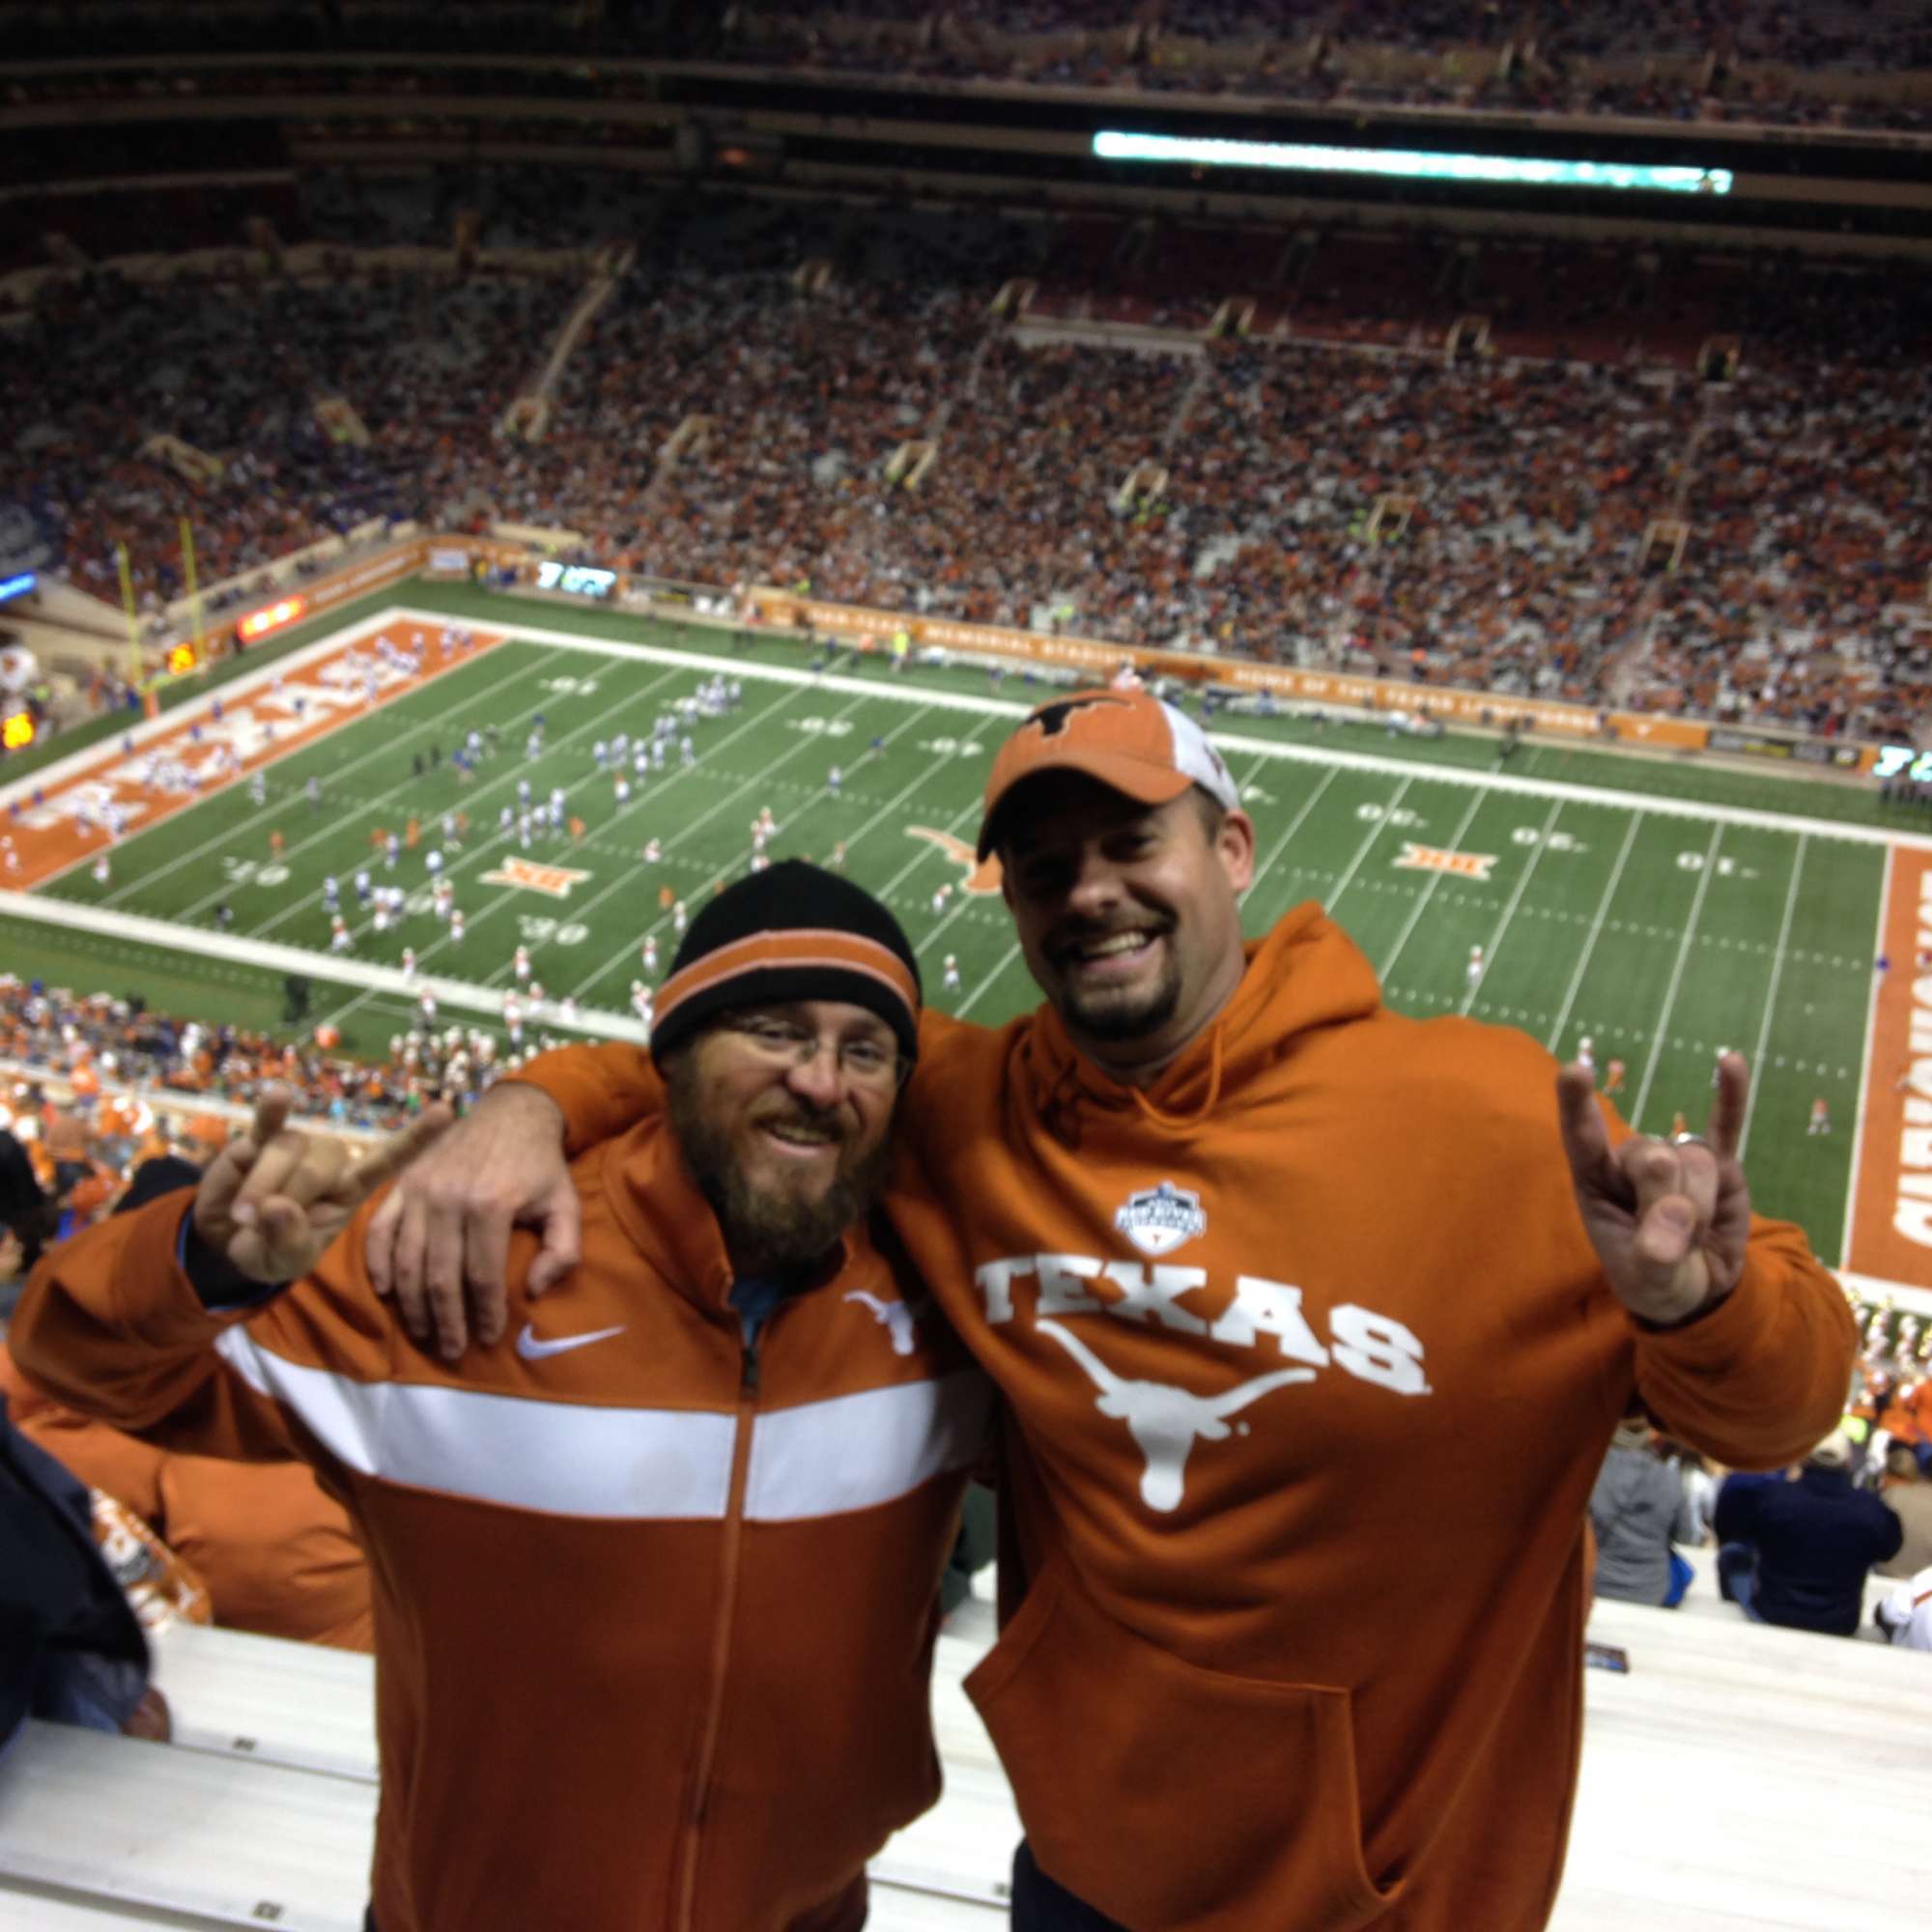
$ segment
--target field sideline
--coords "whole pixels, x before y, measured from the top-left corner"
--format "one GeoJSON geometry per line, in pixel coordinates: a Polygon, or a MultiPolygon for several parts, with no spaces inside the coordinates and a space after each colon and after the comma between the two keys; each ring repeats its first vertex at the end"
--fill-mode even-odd
{"type": "MultiPolygon", "coordinates": [[[[471,600],[478,642],[442,663],[437,639],[454,601],[419,583],[195,702],[0,787],[24,869],[0,899],[10,959],[76,986],[146,987],[176,1009],[199,981],[215,1013],[271,1023],[280,975],[301,971],[315,982],[310,1024],[327,1019],[367,1052],[409,1024],[426,983],[448,1020],[497,1022],[519,943],[546,989],[545,1031],[633,1035],[631,981],[662,977],[675,941],[660,889],[691,906],[747,866],[752,817],[768,805],[780,824],[770,851],[825,861],[842,843],[848,871],[891,902],[913,936],[933,1003],[991,1022],[1035,999],[993,881],[972,864],[979,790],[997,740],[1032,695],[969,672],[813,671],[792,644],[697,635],[659,643],[665,629],[545,604],[471,600]],[[623,802],[592,753],[618,730],[646,734],[654,716],[716,670],[741,683],[742,705],[692,729],[696,763],[645,775],[623,802]],[[460,951],[427,909],[425,855],[457,810],[470,831],[444,863],[469,926],[460,951]],[[538,799],[560,787],[584,833],[520,842],[497,823],[523,780],[538,799]],[[380,677],[347,656],[380,633],[425,641],[426,675],[380,677]],[[380,935],[350,889],[358,867],[407,889],[411,910],[380,935]],[[103,882],[92,868],[106,837],[76,822],[112,799],[131,817],[103,882]],[[502,748],[465,782],[447,757],[465,732],[496,728],[502,748]],[[354,955],[330,959],[320,882],[339,878],[354,955]],[[414,818],[421,837],[388,874],[370,839],[414,818]],[[209,768],[198,791],[154,783],[155,758],[209,768]],[[240,769],[217,780],[212,763],[225,742],[240,769]],[[655,976],[639,959],[647,933],[659,948],[655,976]],[[247,774],[260,770],[266,802],[252,804],[247,774]]],[[[1859,817],[1868,800],[1824,784],[1741,780],[1728,803],[1719,775],[1536,748],[1504,772],[1465,740],[1452,763],[1355,728],[1242,717],[1215,732],[1256,818],[1260,845],[1246,923],[1258,933],[1298,900],[1321,897],[1365,950],[1396,1009],[1421,1016],[1461,1012],[1520,1027],[1567,1056],[1588,1036],[1600,1069],[1623,1062],[1619,1106],[1646,1129],[1702,1121],[1717,1049],[1745,1050],[1756,1072],[1747,1151],[1761,1207],[1803,1222],[1825,1257],[1913,1289],[1932,1288],[1931,1249],[1866,1233],[1891,1221],[1896,1163],[1858,1145],[1860,1122],[1906,1103],[1910,964],[1931,837],[1859,817]],[[1805,1131],[1816,1098],[1828,1105],[1832,1132],[1805,1131]],[[1885,946],[1903,970],[1874,972],[1885,946]]]]}

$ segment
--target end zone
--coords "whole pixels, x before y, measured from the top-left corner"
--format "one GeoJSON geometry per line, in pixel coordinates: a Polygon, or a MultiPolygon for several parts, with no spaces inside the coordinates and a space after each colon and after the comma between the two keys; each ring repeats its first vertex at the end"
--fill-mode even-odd
{"type": "Polygon", "coordinates": [[[1932,961],[1932,853],[1894,844],[1888,860],[1876,949],[1892,965],[1875,983],[1859,1103],[1843,1264],[1846,1275],[1865,1278],[1872,1287],[1932,1293],[1932,963],[1919,967],[1921,955],[1932,961]]]}
{"type": "Polygon", "coordinates": [[[332,728],[409,693],[504,641],[505,632],[472,633],[469,644],[442,655],[436,632],[421,620],[384,611],[381,621],[358,623],[196,701],[131,729],[114,745],[99,744],[0,791],[8,814],[3,825],[18,866],[9,865],[0,884],[18,891],[42,886],[117,841],[107,827],[118,812],[124,836],[146,829],[327,735],[332,728]],[[366,649],[380,635],[422,652],[415,673],[366,649]]]}

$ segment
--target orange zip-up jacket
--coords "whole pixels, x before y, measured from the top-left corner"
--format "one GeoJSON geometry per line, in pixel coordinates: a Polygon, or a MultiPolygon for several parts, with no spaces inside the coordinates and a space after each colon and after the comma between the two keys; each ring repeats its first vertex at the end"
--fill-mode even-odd
{"type": "MultiPolygon", "coordinates": [[[[1637,1394],[1666,1431],[1738,1467],[1795,1461],[1840,1414],[1857,1340],[1848,1306],[1795,1227],[1754,1220],[1743,1282],[1719,1308],[1673,1332],[1643,1331],[1614,1298],[1581,1229],[1557,1131],[1554,1060],[1521,1034],[1457,1019],[1415,1022],[1384,1009],[1371,967],[1312,903],[1250,948],[1246,975],[1216,1023],[1144,1093],[1120,1086],[1079,1057],[1048,1009],[991,1034],[926,1016],[918,1069],[900,1112],[904,1162],[887,1208],[935,1295],[1009,1399],[1008,1503],[1025,1592],[969,1687],[993,1735],[1041,1866],[1133,1932],[1527,1932],[1546,1923],[1560,1878],[1580,1738],[1587,1498],[1616,1420],[1637,1394]]],[[[565,1049],[533,1069],[580,1133],[653,1101],[648,1067],[631,1049],[565,1049]]]]}
{"type": "Polygon", "coordinates": [[[854,1233],[834,1278],[781,1304],[747,1349],[721,1230],[663,1125],[650,1122],[572,1162],[584,1211],[584,1257],[566,1296],[526,1303],[521,1289],[535,1244],[515,1237],[507,1336],[452,1366],[418,1350],[370,1287],[361,1262],[365,1208],[309,1276],[244,1320],[209,1315],[172,1256],[187,1195],[164,1196],[53,1248],[27,1288],[11,1337],[16,1366],[55,1398],[169,1446],[235,1456],[307,1459],[347,1507],[368,1552],[374,1588],[381,1772],[372,1910],[382,1932],[849,1932],[864,1918],[864,1864],[892,1833],[935,1802],[940,1779],[926,1695],[941,1580],[969,1467],[984,1447],[991,1390],[905,1270],[854,1233]]]}

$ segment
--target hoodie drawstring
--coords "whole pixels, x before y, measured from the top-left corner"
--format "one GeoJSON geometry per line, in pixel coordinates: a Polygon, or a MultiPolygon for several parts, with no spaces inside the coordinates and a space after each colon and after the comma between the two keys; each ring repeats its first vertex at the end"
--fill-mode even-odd
{"type": "Polygon", "coordinates": [[[1196,1128],[1212,1113],[1219,1099],[1223,1076],[1226,1025],[1224,1018],[1216,1021],[1211,1029],[1210,1065],[1206,1097],[1197,1109],[1187,1114],[1169,1114],[1149,1099],[1139,1088],[1128,1089],[1143,1116],[1151,1124],[1170,1132],[1196,1128]]]}

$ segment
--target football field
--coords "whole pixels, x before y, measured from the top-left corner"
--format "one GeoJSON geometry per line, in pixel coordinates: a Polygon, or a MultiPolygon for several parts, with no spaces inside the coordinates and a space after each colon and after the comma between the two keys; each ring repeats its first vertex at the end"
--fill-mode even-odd
{"type": "MultiPolygon", "coordinates": [[[[9,967],[80,989],[136,990],[170,1010],[274,1027],[288,972],[311,980],[308,1024],[332,1023],[352,1048],[379,1054],[432,989],[443,1023],[498,1025],[519,945],[544,993],[534,1031],[635,1035],[631,982],[661,980],[676,945],[671,899],[691,910],[748,867],[760,810],[776,819],[770,855],[832,859],[892,904],[915,941],[931,1003],[992,1023],[1035,1000],[996,886],[972,861],[980,792],[994,748],[1035,694],[964,668],[891,676],[872,660],[815,669],[801,646],[512,600],[480,601],[414,582],[198,701],[1,789],[26,867],[0,908],[9,967]],[[654,720],[719,671],[741,687],[736,707],[688,725],[695,759],[634,775],[620,799],[610,747],[649,738],[654,720]],[[523,785],[537,802],[560,789],[582,831],[518,833],[523,785]],[[466,927],[459,945],[429,902],[428,853],[440,852],[466,927]],[[353,889],[358,869],[407,896],[384,931],[353,889]],[[409,676],[370,651],[376,636],[423,647],[423,674],[409,676]],[[331,955],[327,876],[337,879],[351,950],[331,955]],[[99,815],[112,803],[128,815],[100,878],[99,815]],[[444,654],[439,637],[459,607],[475,642],[444,654]],[[474,731],[487,751],[471,776],[451,755],[474,731]]],[[[1843,787],[1532,746],[1505,765],[1480,738],[1417,745],[1358,725],[1243,716],[1218,720],[1215,732],[1258,827],[1258,874],[1245,914],[1255,934],[1299,901],[1320,898],[1365,951],[1395,1008],[1422,1017],[1460,1013],[1520,1028],[1567,1058],[1588,1037],[1601,1076],[1622,1064],[1617,1104],[1641,1128],[1703,1123],[1717,1051],[1739,1048],[1754,1068],[1747,1158],[1762,1209],[1800,1220],[1828,1260],[1844,1256],[1861,1115],[1903,1070],[1878,1061],[1873,1013],[1909,980],[1916,890],[1899,974],[1875,973],[1892,867],[1932,847],[1914,822],[1873,823],[1873,801],[1843,787]],[[1826,1102],[1832,1132],[1806,1132],[1815,1099],[1826,1102]]]]}

